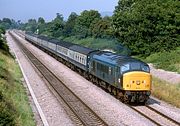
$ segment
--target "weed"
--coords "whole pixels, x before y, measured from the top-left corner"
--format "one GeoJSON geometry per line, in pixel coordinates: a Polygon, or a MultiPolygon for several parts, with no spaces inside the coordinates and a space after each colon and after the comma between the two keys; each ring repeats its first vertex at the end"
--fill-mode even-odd
{"type": "Polygon", "coordinates": [[[23,125],[29,126],[33,126],[36,124],[35,123],[33,119],[33,114],[31,108],[29,104],[27,95],[25,91],[25,89],[20,80],[22,77],[21,71],[20,70],[18,66],[15,62],[15,61],[10,55],[6,55],[0,51],[0,125],[10,125],[8,126],[20,125],[25,126],[23,125]]]}
{"type": "Polygon", "coordinates": [[[165,81],[159,79],[155,77],[153,77],[152,95],[158,98],[159,99],[163,100],[167,102],[180,108],[180,83],[178,84],[172,84],[165,81]]]}

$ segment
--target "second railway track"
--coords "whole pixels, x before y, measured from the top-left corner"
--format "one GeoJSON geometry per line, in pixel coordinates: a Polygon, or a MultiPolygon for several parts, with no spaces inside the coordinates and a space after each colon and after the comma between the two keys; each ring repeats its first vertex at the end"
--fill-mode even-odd
{"type": "Polygon", "coordinates": [[[40,61],[19,41],[10,31],[10,34],[14,40],[26,55],[29,59],[40,72],[49,83],[56,92],[61,99],[63,99],[64,103],[66,103],[66,104],[74,114],[78,120],[77,122],[81,122],[76,125],[94,126],[107,126],[107,123],[104,121],[92,110],[75,94],[60,80],[40,61]]]}
{"type": "Polygon", "coordinates": [[[142,106],[133,106],[127,105],[131,108],[143,116],[148,119],[155,124],[159,126],[179,126],[180,124],[179,122],[162,113],[154,108],[148,105],[142,106]]]}

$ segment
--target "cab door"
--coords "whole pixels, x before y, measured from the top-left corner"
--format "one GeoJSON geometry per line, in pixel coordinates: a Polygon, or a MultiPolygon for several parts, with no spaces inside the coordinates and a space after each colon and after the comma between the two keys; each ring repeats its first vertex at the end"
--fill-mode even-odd
{"type": "Polygon", "coordinates": [[[115,73],[114,71],[115,75],[114,74],[115,78],[114,86],[119,88],[120,85],[117,83],[119,83],[120,73],[119,75],[120,71],[119,73],[119,67],[117,66],[115,66],[115,73]]]}

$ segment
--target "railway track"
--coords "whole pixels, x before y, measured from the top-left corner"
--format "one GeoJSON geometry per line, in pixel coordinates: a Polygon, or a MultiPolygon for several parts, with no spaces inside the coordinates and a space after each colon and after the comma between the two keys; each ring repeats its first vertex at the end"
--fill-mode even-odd
{"type": "Polygon", "coordinates": [[[142,106],[136,106],[128,105],[130,108],[134,110],[140,114],[144,117],[146,118],[155,124],[159,126],[180,126],[180,123],[177,121],[164,114],[148,105],[142,106]]]}
{"type": "Polygon", "coordinates": [[[107,126],[106,122],[104,121],[92,110],[75,94],[60,80],[40,61],[19,41],[10,31],[10,34],[14,40],[22,50],[24,53],[33,64],[39,71],[42,75],[49,83],[53,89],[54,90],[55,90],[58,95],[58,97],[60,97],[69,108],[73,114],[73,117],[71,114],[70,116],[72,119],[77,125],[94,126],[107,126]]]}
{"type": "MultiPolygon", "coordinates": [[[[161,126],[161,125],[170,126],[180,126],[180,123],[173,119],[169,117],[155,109],[147,105],[145,106],[134,106],[128,105],[129,107],[137,112],[152,122],[156,125],[161,126]]],[[[91,124],[94,125],[107,125],[106,123],[102,124],[104,123],[98,123],[96,124],[91,124]]],[[[41,73],[44,72],[48,73],[47,72],[46,70],[41,71],[40,69],[41,73]]],[[[80,123],[84,125],[88,125],[90,124],[80,123]]],[[[22,38],[24,36],[19,33],[19,34],[22,38]]],[[[66,91],[63,91],[63,93],[66,93],[66,91]]],[[[54,79],[53,79],[53,81],[57,81],[54,79]]],[[[39,64],[37,63],[32,63],[35,64],[39,64]]],[[[68,96],[70,95],[68,94],[67,94],[68,96]]],[[[83,106],[82,108],[84,109],[83,106]]],[[[80,120],[82,123],[81,119],[80,120]]],[[[34,62],[36,62],[35,60],[34,62]]],[[[41,65],[40,63],[39,65],[41,65]]],[[[50,80],[52,80],[51,78],[50,80]]],[[[55,83],[57,82],[53,82],[55,83]]],[[[73,105],[73,102],[72,103],[73,105]]]]}

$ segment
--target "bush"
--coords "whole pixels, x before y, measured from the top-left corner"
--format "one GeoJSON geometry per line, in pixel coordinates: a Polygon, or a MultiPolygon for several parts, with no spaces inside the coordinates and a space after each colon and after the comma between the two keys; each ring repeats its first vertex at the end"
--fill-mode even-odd
{"type": "Polygon", "coordinates": [[[29,104],[27,95],[20,79],[22,78],[22,75],[20,70],[14,59],[10,56],[3,53],[2,54],[2,50],[0,50],[0,126],[34,126],[35,124],[33,119],[33,115],[30,107],[29,104]]]}
{"type": "Polygon", "coordinates": [[[115,39],[108,39],[96,38],[90,37],[82,39],[79,39],[75,37],[77,36],[73,36],[66,38],[63,40],[68,41],[76,44],[80,44],[80,45],[94,49],[107,50],[105,49],[113,51],[117,53],[126,55],[130,55],[130,53],[131,53],[129,49],[123,46],[115,39]]]}
{"type": "Polygon", "coordinates": [[[0,125],[5,126],[5,125],[8,126],[14,126],[15,124],[15,114],[16,116],[15,112],[16,113],[10,103],[8,104],[7,100],[6,102],[3,96],[2,92],[0,92],[0,125]]]}
{"type": "Polygon", "coordinates": [[[9,51],[9,47],[5,41],[4,38],[2,38],[1,34],[5,34],[5,30],[1,28],[0,29],[0,51],[1,49],[3,53],[6,54],[10,54],[9,51]]]}
{"type": "Polygon", "coordinates": [[[156,68],[164,69],[165,70],[172,71],[180,73],[180,47],[175,50],[168,52],[162,52],[156,53],[151,55],[144,60],[147,62],[152,63],[154,64],[156,68]]]}

